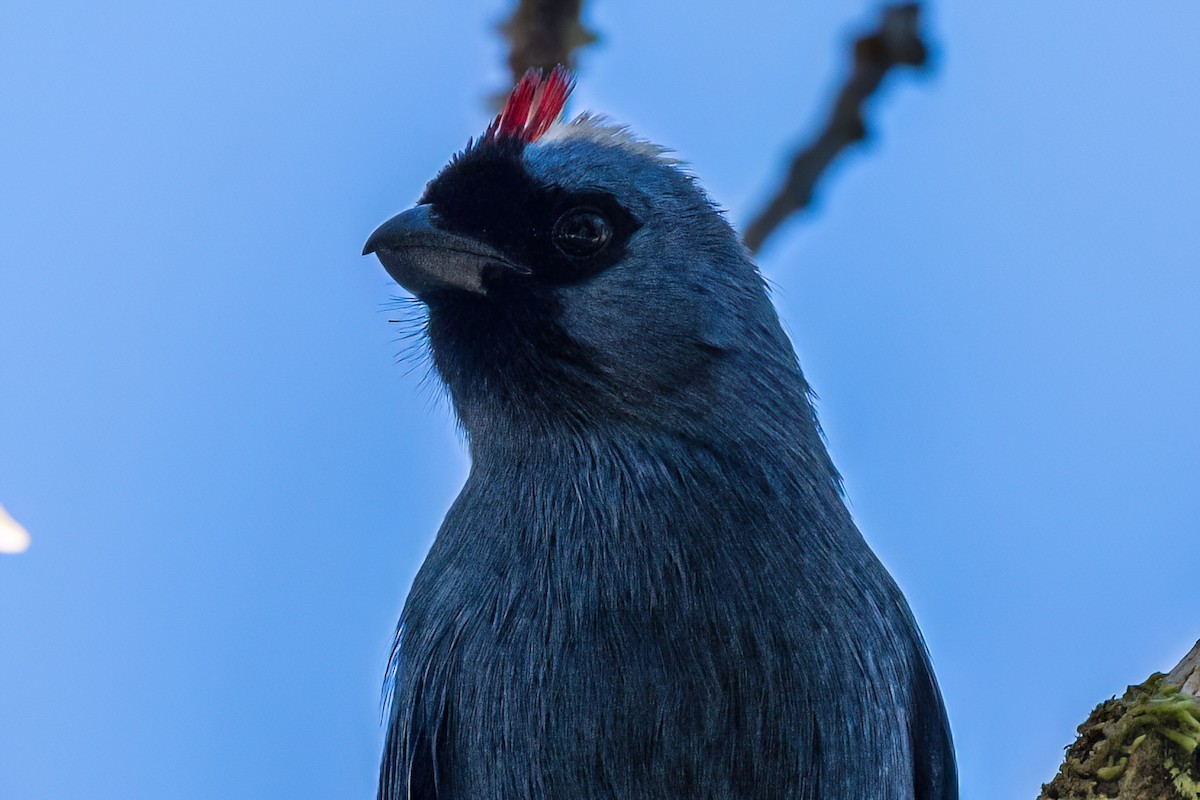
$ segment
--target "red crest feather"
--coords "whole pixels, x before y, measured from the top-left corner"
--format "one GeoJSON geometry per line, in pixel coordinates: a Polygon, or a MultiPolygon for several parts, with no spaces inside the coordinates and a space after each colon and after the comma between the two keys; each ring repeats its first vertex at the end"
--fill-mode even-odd
{"type": "Polygon", "coordinates": [[[574,78],[566,67],[558,64],[546,77],[541,70],[533,68],[527,71],[513,90],[501,111],[489,126],[483,139],[514,139],[526,143],[534,142],[545,133],[560,116],[566,101],[574,86],[574,78]]]}

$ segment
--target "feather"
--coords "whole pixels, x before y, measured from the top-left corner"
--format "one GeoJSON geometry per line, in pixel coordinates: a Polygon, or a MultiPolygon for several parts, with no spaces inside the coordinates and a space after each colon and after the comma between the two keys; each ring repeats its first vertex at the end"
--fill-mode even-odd
{"type": "Polygon", "coordinates": [[[540,70],[532,68],[527,71],[510,94],[504,106],[485,132],[483,140],[515,140],[527,144],[536,141],[557,121],[574,86],[574,77],[564,66],[558,64],[547,76],[540,70]]]}

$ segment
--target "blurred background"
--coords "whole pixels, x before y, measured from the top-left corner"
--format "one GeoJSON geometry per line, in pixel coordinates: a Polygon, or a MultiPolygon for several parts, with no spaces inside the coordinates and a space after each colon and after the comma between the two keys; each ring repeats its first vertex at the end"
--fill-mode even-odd
{"type": "MultiPolygon", "coordinates": [[[[381,738],[380,688],[393,628],[408,585],[468,467],[448,409],[420,368],[405,363],[391,299],[400,293],[374,259],[357,255],[373,226],[410,203],[449,156],[488,123],[487,97],[506,86],[505,44],[493,27],[512,10],[508,2],[195,3],[22,1],[6,4],[0,31],[0,503],[33,537],[27,553],[0,556],[0,796],[6,800],[372,797],[381,738]]],[[[760,259],[805,367],[859,524],[908,594],[930,644],[956,736],[965,799],[1034,798],[1092,705],[1176,661],[1200,634],[1194,602],[1200,541],[1200,162],[1196,155],[1199,4],[1186,0],[1153,3],[1020,0],[1004,4],[938,4],[925,8],[935,65],[926,75],[896,72],[870,107],[871,138],[825,176],[816,206],[769,241],[760,259]]],[[[818,127],[847,67],[849,38],[877,20],[875,3],[594,1],[584,19],[603,41],[581,52],[574,108],[604,111],[681,154],[739,226],[777,185],[789,151],[818,127]]]]}

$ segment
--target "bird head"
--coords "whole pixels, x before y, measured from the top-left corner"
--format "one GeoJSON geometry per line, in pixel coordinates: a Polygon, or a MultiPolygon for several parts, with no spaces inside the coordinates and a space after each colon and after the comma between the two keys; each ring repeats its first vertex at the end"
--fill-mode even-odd
{"type": "Polygon", "coordinates": [[[766,296],[763,281],[735,233],[691,175],[659,147],[636,138],[625,129],[585,114],[566,124],[558,119],[571,88],[571,75],[560,67],[547,75],[532,71],[520,82],[485,134],[462,151],[428,184],[417,205],[385,222],[370,236],[363,253],[375,253],[391,276],[428,307],[427,332],[434,362],[472,439],[483,431],[579,428],[607,419],[692,427],[711,412],[719,384],[763,381],[763,369],[799,375],[791,349],[766,296]]]}

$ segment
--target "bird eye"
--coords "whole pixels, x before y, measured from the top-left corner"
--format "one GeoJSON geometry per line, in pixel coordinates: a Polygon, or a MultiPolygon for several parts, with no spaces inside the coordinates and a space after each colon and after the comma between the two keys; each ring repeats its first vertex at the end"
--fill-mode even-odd
{"type": "Polygon", "coordinates": [[[567,211],[560,216],[552,229],[552,238],[555,245],[563,254],[571,258],[587,258],[597,254],[606,247],[613,235],[612,226],[604,215],[593,207],[579,207],[567,211]]]}

